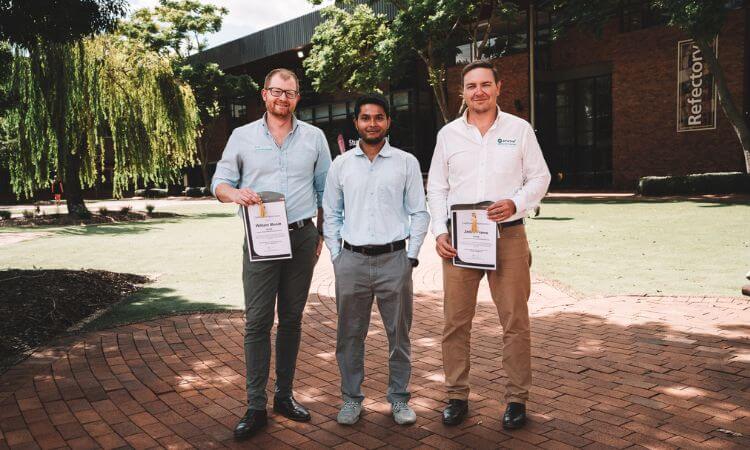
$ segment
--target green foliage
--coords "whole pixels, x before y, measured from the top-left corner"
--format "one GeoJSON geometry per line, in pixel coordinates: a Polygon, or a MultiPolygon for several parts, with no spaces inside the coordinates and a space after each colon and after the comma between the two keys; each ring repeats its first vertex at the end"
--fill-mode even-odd
{"type": "Polygon", "coordinates": [[[447,110],[447,101],[445,97],[446,67],[458,52],[457,46],[470,42],[476,44],[478,56],[484,54],[492,25],[480,30],[480,23],[487,19],[490,24],[500,20],[510,21],[518,14],[515,3],[498,0],[488,0],[468,2],[463,0],[388,0],[398,11],[390,24],[384,15],[376,15],[370,6],[349,0],[325,9],[323,13],[324,21],[316,29],[312,39],[312,51],[303,64],[315,90],[372,91],[385,81],[395,81],[405,74],[405,64],[416,58],[425,64],[429,83],[433,88],[438,105],[446,122],[452,116],[447,110]]]}
{"type": "Polygon", "coordinates": [[[12,214],[11,213],[9,210],[0,210],[0,220],[8,220],[10,219],[12,214]]]}
{"type": "Polygon", "coordinates": [[[129,214],[132,208],[129,206],[124,206],[120,208],[120,213],[121,215],[125,215],[129,214]]]}
{"type": "Polygon", "coordinates": [[[258,86],[250,76],[244,75],[234,75],[223,72],[216,63],[194,63],[192,64],[179,64],[174,68],[177,76],[191,86],[199,111],[201,125],[204,126],[221,113],[223,107],[227,100],[245,96],[258,91],[258,86]]]}
{"type": "Polygon", "coordinates": [[[394,33],[388,25],[386,16],[382,14],[375,14],[369,5],[361,4],[350,11],[334,6],[326,8],[322,11],[323,23],[317,27],[311,41],[312,47],[310,55],[303,62],[307,75],[312,78],[312,86],[317,91],[331,91],[342,90],[350,92],[376,91],[381,82],[391,76],[397,58],[394,33]]]}
{"type": "Polygon", "coordinates": [[[77,179],[63,179],[67,185],[78,183],[83,187],[92,186],[103,168],[105,148],[114,154],[113,190],[116,197],[132,183],[163,183],[175,179],[179,169],[193,162],[197,132],[197,111],[194,98],[189,88],[177,80],[167,60],[156,53],[111,35],[105,35],[71,44],[36,43],[28,48],[28,56],[18,52],[14,61],[14,91],[18,94],[19,103],[15,113],[18,123],[17,151],[10,152],[9,165],[13,190],[19,195],[31,196],[34,190],[48,185],[50,173],[66,174],[66,169],[73,168],[71,154],[81,161],[77,179]]]}
{"type": "Polygon", "coordinates": [[[149,204],[148,203],[145,207],[146,211],[148,215],[152,215],[155,209],[155,205],[149,204]]]}
{"type": "Polygon", "coordinates": [[[128,37],[145,43],[152,50],[165,54],[171,54],[183,58],[195,52],[205,50],[208,41],[201,35],[217,32],[221,29],[223,18],[229,11],[225,8],[193,0],[159,0],[159,5],[152,9],[146,8],[137,10],[130,19],[121,23],[120,32],[128,37]]]}
{"type": "Polygon", "coordinates": [[[98,208],[98,213],[102,216],[108,216],[109,212],[108,208],[106,206],[102,206],[98,208]]]}
{"type": "Polygon", "coordinates": [[[112,30],[116,24],[118,18],[124,16],[127,6],[127,0],[0,0],[0,41],[6,41],[26,47],[41,39],[47,42],[56,43],[73,42],[96,33],[112,30]]]}
{"type": "Polygon", "coordinates": [[[35,212],[32,210],[28,210],[28,209],[22,211],[22,216],[26,219],[33,219],[35,216],[35,212]]]}
{"type": "MultiPolygon", "coordinates": [[[[710,40],[718,33],[726,20],[727,8],[727,0],[650,0],[643,3],[655,13],[665,17],[668,24],[681,29],[693,38],[710,40]]],[[[584,26],[598,33],[606,22],[618,16],[623,2],[619,0],[555,0],[553,4],[555,14],[559,21],[558,35],[562,28],[574,25],[584,26]]]]}

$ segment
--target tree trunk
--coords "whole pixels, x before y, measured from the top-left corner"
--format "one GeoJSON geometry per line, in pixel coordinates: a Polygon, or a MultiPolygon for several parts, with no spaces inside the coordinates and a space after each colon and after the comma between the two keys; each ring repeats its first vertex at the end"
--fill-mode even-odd
{"type": "Polygon", "coordinates": [[[204,187],[208,189],[210,186],[210,181],[208,173],[207,160],[207,153],[205,145],[203,141],[203,134],[197,138],[197,146],[199,161],[200,161],[202,177],[204,182],[204,187]]]}
{"type": "Polygon", "coordinates": [[[445,69],[437,69],[431,66],[430,62],[424,61],[427,65],[429,84],[432,86],[436,101],[440,110],[444,125],[447,124],[451,119],[448,109],[447,101],[444,89],[445,69]]]}
{"type": "Polygon", "coordinates": [[[742,114],[735,105],[732,98],[722,69],[708,41],[696,38],[695,41],[702,53],[704,58],[715,81],[720,103],[725,114],[734,128],[740,142],[744,156],[746,173],[750,173],[750,132],[742,114]]]}
{"type": "Polygon", "coordinates": [[[82,219],[90,217],[91,215],[84,202],[83,193],[79,174],[81,162],[80,153],[67,152],[66,159],[64,181],[65,197],[69,216],[76,219],[82,219]]]}

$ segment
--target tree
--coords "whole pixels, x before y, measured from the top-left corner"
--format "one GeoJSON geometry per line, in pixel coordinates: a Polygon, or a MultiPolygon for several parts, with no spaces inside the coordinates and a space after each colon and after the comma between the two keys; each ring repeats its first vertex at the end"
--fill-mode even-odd
{"type": "Polygon", "coordinates": [[[146,8],[137,10],[130,19],[121,23],[119,32],[131,39],[142,42],[151,49],[171,58],[173,67],[177,76],[190,85],[194,93],[199,113],[198,138],[197,143],[198,156],[205,186],[209,187],[207,126],[221,114],[230,100],[253,94],[259,87],[248,75],[235,75],[224,73],[216,63],[192,63],[188,56],[206,49],[207,43],[204,34],[217,32],[221,29],[223,17],[228,13],[227,9],[191,0],[160,0],[160,4],[152,9],[146,8]]]}
{"type": "Polygon", "coordinates": [[[18,195],[31,196],[35,190],[49,185],[50,174],[54,172],[63,179],[69,215],[85,218],[89,213],[83,201],[82,188],[92,186],[102,173],[106,151],[112,151],[114,162],[112,181],[115,196],[119,196],[124,189],[139,182],[163,183],[175,179],[179,168],[192,163],[195,149],[197,111],[191,89],[176,78],[168,62],[158,54],[112,35],[103,35],[70,43],[51,43],[40,40],[29,45],[24,52],[15,52],[12,90],[19,102],[11,115],[17,126],[18,141],[9,158],[12,188],[18,195]]]}
{"type": "MultiPolygon", "coordinates": [[[[333,6],[323,9],[324,22],[317,26],[312,39],[312,51],[303,64],[316,89],[339,89],[351,92],[372,90],[385,80],[395,80],[402,76],[405,62],[416,58],[423,63],[443,120],[446,124],[454,116],[448,109],[445,83],[447,65],[458,53],[458,45],[471,43],[477,57],[487,53],[494,24],[501,20],[513,20],[518,13],[515,3],[498,0],[487,0],[468,2],[461,0],[387,0],[398,10],[390,24],[384,14],[376,15],[368,4],[354,5],[352,1],[343,1],[343,7],[333,6]]],[[[311,0],[316,5],[321,0],[311,0]]]]}
{"type": "MultiPolygon", "coordinates": [[[[655,13],[666,17],[668,25],[681,29],[693,40],[700,50],[715,81],[719,100],[725,115],[733,126],[743,151],[747,173],[750,173],[750,130],[746,121],[733,99],[728,87],[725,75],[711,44],[723,27],[727,16],[726,0],[647,0],[646,4],[655,13]]],[[[560,20],[560,28],[575,26],[584,26],[596,31],[600,31],[604,24],[618,14],[621,2],[617,0],[555,0],[553,7],[560,20]]]]}
{"type": "Polygon", "coordinates": [[[35,43],[39,38],[51,43],[73,42],[96,33],[113,30],[118,18],[124,16],[127,5],[127,0],[0,0],[0,41],[7,41],[13,44],[24,46],[35,43]]]}

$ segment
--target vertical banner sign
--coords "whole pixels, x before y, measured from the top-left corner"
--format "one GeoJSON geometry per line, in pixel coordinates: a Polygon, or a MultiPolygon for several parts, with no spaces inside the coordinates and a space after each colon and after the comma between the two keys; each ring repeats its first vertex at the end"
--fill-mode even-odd
{"type": "MultiPolygon", "coordinates": [[[[693,40],[678,41],[677,105],[677,132],[707,130],[716,129],[717,113],[717,92],[712,74],[710,73],[703,54],[693,40]]],[[[716,37],[710,45],[718,59],[718,41],[716,37]]]]}

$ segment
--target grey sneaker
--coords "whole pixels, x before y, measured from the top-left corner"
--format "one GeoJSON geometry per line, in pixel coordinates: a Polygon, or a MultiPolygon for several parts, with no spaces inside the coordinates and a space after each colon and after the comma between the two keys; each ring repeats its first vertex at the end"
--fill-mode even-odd
{"type": "Polygon", "coordinates": [[[360,403],[352,401],[345,401],[338,414],[337,419],[337,423],[344,425],[351,425],[356,423],[359,419],[362,407],[360,403]]]}
{"type": "Polygon", "coordinates": [[[400,425],[407,425],[412,424],[416,422],[416,413],[409,406],[406,402],[394,402],[392,405],[392,411],[393,417],[396,423],[400,425]]]}

